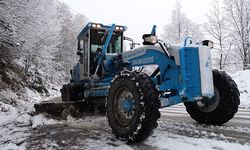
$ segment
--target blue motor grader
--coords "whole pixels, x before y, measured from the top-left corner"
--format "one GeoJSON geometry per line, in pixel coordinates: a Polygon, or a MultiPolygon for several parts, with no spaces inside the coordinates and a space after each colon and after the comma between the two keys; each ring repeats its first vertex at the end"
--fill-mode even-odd
{"type": "MultiPolygon", "coordinates": [[[[157,39],[156,32],[156,26],[153,26],[151,33],[143,35],[143,45],[128,51],[124,51],[124,40],[129,38],[124,38],[124,32],[128,28],[118,25],[104,25],[100,23],[88,23],[81,31],[78,36],[78,46],[77,55],[79,55],[79,61],[70,72],[71,74],[71,79],[69,83],[64,85],[61,90],[62,105],[65,106],[75,104],[80,109],[96,110],[97,109],[106,114],[110,126],[115,136],[120,139],[131,142],[138,142],[148,137],[157,126],[157,121],[160,117],[160,108],[167,107],[181,103],[184,103],[187,111],[193,119],[202,124],[221,125],[231,119],[237,111],[240,102],[238,89],[236,84],[229,75],[224,72],[212,68],[210,49],[211,47],[211,41],[204,41],[200,44],[192,45],[188,37],[182,45],[168,45],[161,42],[157,39]],[[151,69],[151,74],[143,72],[144,67],[154,65],[154,69],[151,69]]],[[[46,110],[49,106],[45,103],[35,105],[37,111],[46,110]]],[[[51,105],[51,106],[54,111],[58,108],[51,105]]]]}

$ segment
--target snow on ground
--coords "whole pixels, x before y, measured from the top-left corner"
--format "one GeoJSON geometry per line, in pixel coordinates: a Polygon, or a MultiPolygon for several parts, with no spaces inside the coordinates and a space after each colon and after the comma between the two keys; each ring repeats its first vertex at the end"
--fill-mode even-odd
{"type": "MultiPolygon", "coordinates": [[[[64,124],[65,122],[47,118],[45,116],[41,115],[32,116],[31,114],[34,110],[33,104],[41,101],[46,100],[59,95],[60,94],[59,89],[61,88],[52,84],[49,90],[50,97],[43,96],[38,93],[37,92],[27,88],[25,88],[15,93],[10,90],[6,90],[0,91],[0,149],[26,149],[27,143],[26,139],[31,135],[31,131],[41,126],[53,124],[64,124]]],[[[193,149],[191,150],[200,149],[241,149],[239,150],[250,149],[248,145],[243,145],[235,143],[230,143],[226,141],[221,141],[217,139],[210,139],[209,136],[201,139],[197,138],[191,137],[165,132],[156,128],[156,132],[147,140],[143,143],[157,147],[159,149],[169,149],[173,150],[178,149],[193,149]]],[[[237,72],[231,75],[237,84],[241,95],[240,94],[241,101],[240,108],[250,108],[250,70],[246,70],[237,72]]],[[[84,140],[85,145],[88,145],[88,149],[134,149],[134,147],[128,146],[124,142],[116,141],[111,141],[116,145],[115,147],[111,145],[105,143],[111,142],[104,137],[101,139],[97,140],[89,138],[84,140]]],[[[84,122],[85,126],[93,127],[102,122],[107,121],[100,118],[99,122],[93,121],[93,117],[78,120],[72,117],[68,117],[66,124],[68,124],[79,122],[84,122]]],[[[55,142],[52,147],[58,147],[55,142]]],[[[218,127],[219,129],[224,127],[218,127]]],[[[246,130],[249,131],[249,128],[246,130]]]]}
{"type": "MultiPolygon", "coordinates": [[[[43,119],[36,119],[40,116],[36,116],[32,117],[32,112],[34,112],[34,107],[32,106],[36,103],[40,102],[49,98],[49,97],[42,96],[37,92],[28,88],[24,88],[17,92],[13,92],[13,91],[8,89],[0,91],[0,145],[0,149],[25,149],[26,142],[25,141],[26,139],[30,134],[31,127],[33,127],[37,126],[39,120],[40,122],[45,120],[45,119],[49,120],[47,118],[43,117],[43,119]]],[[[51,95],[51,97],[58,96],[59,92],[58,91],[60,90],[52,90],[55,89],[59,89],[58,87],[54,86],[54,88],[49,89],[49,91],[51,95]]]]}
{"type": "Polygon", "coordinates": [[[250,70],[246,70],[242,71],[239,71],[231,75],[234,80],[237,84],[240,92],[240,107],[243,108],[250,108],[250,70]]]}
{"type": "MultiPolygon", "coordinates": [[[[107,120],[105,116],[102,117],[98,116],[93,116],[91,117],[87,117],[84,119],[77,119],[70,117],[65,121],[60,121],[56,124],[49,127],[43,127],[36,130],[40,130],[40,135],[32,139],[32,141],[39,141],[39,144],[28,148],[35,148],[37,147],[47,149],[58,149],[62,148],[69,149],[83,149],[90,150],[94,149],[109,150],[120,150],[143,149],[152,150],[156,149],[179,150],[185,149],[189,150],[197,150],[201,149],[208,150],[212,149],[227,150],[246,150],[250,149],[249,143],[240,144],[234,141],[234,142],[228,137],[222,134],[218,134],[213,132],[201,130],[196,130],[200,125],[193,126],[190,130],[187,123],[186,125],[185,121],[178,121],[176,122],[172,120],[166,119],[164,117],[159,120],[159,126],[155,130],[154,134],[145,141],[137,144],[132,145],[128,145],[124,142],[116,139],[108,126],[107,120]],[[47,131],[51,131],[50,136],[43,136],[42,134],[47,131]],[[182,130],[186,130],[187,134],[180,133],[182,130]],[[197,136],[189,135],[188,134],[194,134],[191,132],[196,132],[197,136]],[[176,130],[177,132],[172,132],[172,130],[176,130]],[[54,137],[61,137],[58,139],[54,137]],[[61,126],[57,125],[61,123],[61,126]],[[65,147],[61,146],[64,145],[65,147]]],[[[212,127],[217,129],[217,126],[212,127]]]]}
{"type": "Polygon", "coordinates": [[[147,142],[146,140],[146,144],[147,144],[158,147],[159,149],[178,150],[183,150],[181,149],[190,150],[202,150],[200,149],[209,150],[216,150],[214,149],[221,150],[249,150],[250,146],[248,145],[242,145],[234,143],[230,143],[226,141],[221,141],[203,138],[202,139],[183,136],[178,135],[160,131],[156,131],[154,135],[151,138],[150,136],[147,142]]]}

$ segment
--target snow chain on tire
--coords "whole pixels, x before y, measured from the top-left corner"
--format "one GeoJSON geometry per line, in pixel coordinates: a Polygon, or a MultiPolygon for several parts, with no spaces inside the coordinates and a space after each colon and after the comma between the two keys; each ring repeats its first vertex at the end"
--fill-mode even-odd
{"type": "Polygon", "coordinates": [[[122,140],[128,141],[128,143],[133,143],[138,142],[145,139],[152,133],[153,129],[158,126],[157,121],[160,117],[159,109],[161,104],[158,98],[158,91],[155,87],[154,83],[146,74],[130,71],[122,71],[112,82],[111,86],[108,93],[106,108],[109,124],[112,130],[116,137],[122,140]],[[138,105],[136,107],[135,113],[127,126],[122,126],[124,125],[119,124],[119,120],[117,120],[115,116],[117,115],[115,111],[114,104],[116,100],[114,100],[116,92],[120,87],[125,87],[130,89],[133,94],[133,97],[138,105]]]}

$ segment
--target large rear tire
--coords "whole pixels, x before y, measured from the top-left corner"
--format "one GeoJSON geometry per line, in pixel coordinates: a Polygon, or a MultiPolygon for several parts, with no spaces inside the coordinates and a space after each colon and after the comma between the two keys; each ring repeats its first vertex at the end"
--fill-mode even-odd
{"type": "Polygon", "coordinates": [[[188,102],[184,103],[187,111],[193,119],[197,121],[198,123],[212,125],[221,125],[232,119],[235,114],[238,110],[238,106],[240,103],[239,95],[240,96],[236,83],[234,82],[232,78],[223,71],[215,70],[213,70],[213,78],[214,82],[215,96],[210,99],[206,98],[205,97],[202,101],[196,102],[188,102]]]}
{"type": "Polygon", "coordinates": [[[138,142],[147,138],[158,125],[157,120],[160,116],[159,107],[160,109],[160,102],[158,98],[158,92],[153,82],[146,74],[142,73],[133,72],[127,71],[123,71],[119,76],[115,78],[109,90],[108,94],[106,107],[107,115],[108,120],[113,132],[116,136],[118,138],[122,140],[128,141],[128,143],[133,143],[138,142]]]}

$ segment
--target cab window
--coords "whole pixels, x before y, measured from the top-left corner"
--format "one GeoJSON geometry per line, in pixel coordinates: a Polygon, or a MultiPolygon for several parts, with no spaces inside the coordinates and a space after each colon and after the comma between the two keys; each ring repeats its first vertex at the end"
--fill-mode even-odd
{"type": "MultiPolygon", "coordinates": [[[[99,47],[100,48],[102,49],[108,36],[108,31],[103,29],[91,29],[91,38],[90,43],[91,41],[91,48],[90,46],[91,52],[92,53],[96,53],[96,51],[99,47]]],[[[122,51],[122,42],[123,32],[121,31],[115,31],[112,36],[111,39],[111,40],[107,48],[107,53],[121,53],[122,51]]]]}

